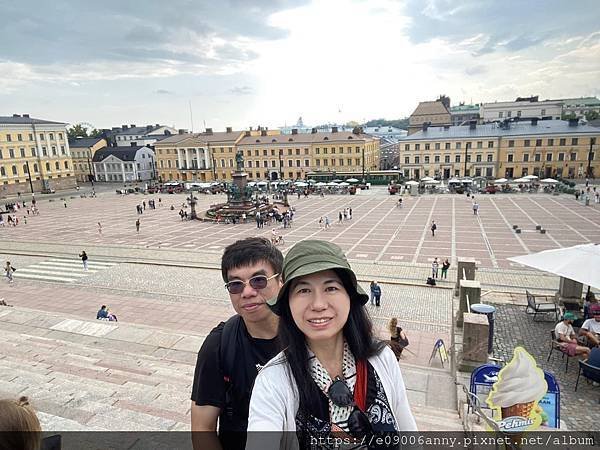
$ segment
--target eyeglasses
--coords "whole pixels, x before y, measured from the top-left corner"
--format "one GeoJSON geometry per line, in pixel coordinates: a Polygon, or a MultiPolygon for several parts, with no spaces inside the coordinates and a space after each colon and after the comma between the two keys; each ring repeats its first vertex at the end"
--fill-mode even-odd
{"type": "Polygon", "coordinates": [[[328,389],[328,398],[336,405],[342,407],[355,406],[347,421],[350,433],[354,437],[361,437],[372,432],[372,426],[366,414],[355,404],[353,396],[347,384],[338,375],[328,389]]]}
{"type": "Polygon", "coordinates": [[[224,285],[228,292],[232,294],[241,294],[248,283],[252,288],[257,290],[261,290],[267,287],[268,281],[278,276],[279,272],[269,277],[265,275],[258,275],[251,278],[245,282],[241,280],[234,280],[229,282],[224,285]]]}

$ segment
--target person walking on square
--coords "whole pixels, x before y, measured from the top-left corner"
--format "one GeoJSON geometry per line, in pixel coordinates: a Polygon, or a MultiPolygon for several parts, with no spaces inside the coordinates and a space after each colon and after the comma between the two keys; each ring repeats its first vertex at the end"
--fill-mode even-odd
{"type": "Polygon", "coordinates": [[[146,208],[146,202],[144,199],[143,204],[143,210],[147,209],[146,208]]]}
{"type": "Polygon", "coordinates": [[[16,269],[11,265],[10,261],[6,261],[5,268],[4,266],[5,275],[7,278],[9,283],[12,283],[13,281],[13,274],[16,269]]]}
{"type": "Polygon", "coordinates": [[[479,204],[475,201],[474,200],[473,207],[472,205],[474,215],[478,215],[479,204]]]}
{"type": "Polygon", "coordinates": [[[319,226],[320,230],[323,230],[324,228],[324,221],[322,215],[319,220],[319,226]]]}
{"type": "Polygon", "coordinates": [[[431,226],[432,237],[435,237],[435,232],[437,228],[437,226],[435,222],[436,221],[432,221],[431,226]]]}
{"type": "Polygon", "coordinates": [[[375,303],[375,307],[380,307],[381,289],[381,288],[377,282],[378,281],[374,281],[372,286],[371,288],[375,303]]]}
{"type": "Polygon", "coordinates": [[[78,255],[82,260],[84,271],[88,271],[88,257],[85,251],[82,251],[82,253],[78,255]]]}
{"type": "Polygon", "coordinates": [[[348,212],[348,216],[349,220],[352,220],[352,209],[353,208],[349,207],[348,212]]]}
{"type": "Polygon", "coordinates": [[[64,207],[65,208],[67,208],[67,204],[66,200],[63,201],[64,207]]]}
{"type": "Polygon", "coordinates": [[[328,216],[325,216],[325,230],[328,230],[330,228],[331,224],[330,220],[328,216]]]}
{"type": "Polygon", "coordinates": [[[435,257],[432,263],[432,278],[437,279],[438,277],[438,272],[439,264],[438,259],[439,258],[435,257]]]}
{"type": "Polygon", "coordinates": [[[102,226],[100,222],[97,223],[98,227],[98,231],[101,236],[102,234],[102,226]]]}
{"type": "Polygon", "coordinates": [[[447,272],[450,266],[449,260],[446,258],[442,265],[441,276],[442,278],[446,279],[447,277],[447,272]]]}
{"type": "Polygon", "coordinates": [[[136,231],[139,235],[140,227],[140,219],[138,218],[135,223],[136,229],[136,231]]]}
{"type": "Polygon", "coordinates": [[[341,210],[338,215],[338,224],[341,224],[343,221],[343,216],[341,210]]]}

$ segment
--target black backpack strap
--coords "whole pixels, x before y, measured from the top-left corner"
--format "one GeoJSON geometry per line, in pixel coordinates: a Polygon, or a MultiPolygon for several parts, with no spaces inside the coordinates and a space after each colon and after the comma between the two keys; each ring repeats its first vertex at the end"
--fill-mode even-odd
{"type": "MultiPolygon", "coordinates": [[[[226,321],[223,327],[220,343],[219,354],[221,365],[221,369],[223,374],[226,387],[225,398],[225,403],[222,414],[231,421],[234,415],[234,410],[238,400],[238,396],[235,390],[232,382],[232,378],[236,361],[236,352],[240,330],[240,326],[241,316],[235,315],[226,321]]],[[[238,382],[241,380],[235,380],[238,382]]]]}

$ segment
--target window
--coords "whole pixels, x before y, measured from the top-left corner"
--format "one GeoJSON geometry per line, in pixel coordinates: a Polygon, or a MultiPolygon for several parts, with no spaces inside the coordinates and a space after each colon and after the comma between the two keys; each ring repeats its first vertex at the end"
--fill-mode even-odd
{"type": "Polygon", "coordinates": [[[503,113],[501,110],[498,114],[499,119],[500,118],[503,118],[503,113]]]}
{"type": "Polygon", "coordinates": [[[288,167],[292,167],[293,166],[293,162],[292,160],[288,160],[288,167]]]}
{"type": "Polygon", "coordinates": [[[467,155],[466,156],[466,162],[471,162],[471,155],[469,154],[467,155]]]}
{"type": "Polygon", "coordinates": [[[572,152],[570,155],[570,160],[572,161],[576,161],[577,159],[577,154],[576,152],[572,152]]]}
{"type": "Polygon", "coordinates": [[[49,133],[49,138],[50,140],[54,140],[54,135],[53,133],[49,133]]]}
{"type": "Polygon", "coordinates": [[[461,158],[460,155],[455,155],[455,161],[456,163],[460,163],[461,158]]]}
{"type": "Polygon", "coordinates": [[[255,149],[255,156],[259,156],[259,149],[255,149]]]}
{"type": "Polygon", "coordinates": [[[440,143],[435,143],[435,150],[440,150],[440,143]]]}
{"type": "Polygon", "coordinates": [[[513,162],[514,156],[513,154],[508,154],[507,157],[507,161],[509,162],[513,162]]]}
{"type": "Polygon", "coordinates": [[[410,159],[407,155],[407,157],[405,157],[405,164],[410,164],[410,159]]]}
{"type": "Polygon", "coordinates": [[[7,142],[12,142],[12,136],[9,134],[6,135],[7,142]]]}
{"type": "Polygon", "coordinates": [[[508,147],[510,148],[514,147],[514,140],[509,140],[508,143],[508,147]]]}
{"type": "Polygon", "coordinates": [[[315,151],[316,154],[320,154],[320,148],[316,148],[315,151]]]}
{"type": "Polygon", "coordinates": [[[430,158],[429,156],[425,156],[424,159],[424,163],[426,163],[426,164],[430,163],[430,158]]]}
{"type": "Polygon", "coordinates": [[[39,173],[39,169],[37,163],[34,163],[34,173],[39,173]]]}
{"type": "Polygon", "coordinates": [[[320,162],[321,163],[320,159],[316,159],[316,166],[319,167],[321,166],[320,162]]]}
{"type": "Polygon", "coordinates": [[[404,151],[409,151],[410,149],[410,144],[405,144],[404,149],[406,150],[404,151]]]}
{"type": "Polygon", "coordinates": [[[519,111],[521,110],[517,111],[517,117],[521,117],[521,111],[519,111]]]}
{"type": "Polygon", "coordinates": [[[467,150],[472,148],[472,144],[471,142],[467,142],[466,144],[466,148],[467,150]]]}
{"type": "Polygon", "coordinates": [[[578,138],[572,138],[571,141],[571,145],[578,145],[578,138]]]}
{"type": "Polygon", "coordinates": [[[0,167],[0,176],[6,177],[4,176],[6,176],[6,172],[4,167],[2,167],[4,166],[0,167]]]}
{"type": "Polygon", "coordinates": [[[488,141],[488,143],[487,147],[490,148],[494,148],[494,141],[488,141]]]}
{"type": "Polygon", "coordinates": [[[39,135],[40,140],[44,141],[42,140],[44,140],[44,135],[45,134],[41,133],[39,135]]]}
{"type": "MultiPolygon", "coordinates": [[[[309,160],[307,159],[305,160],[304,161],[304,166],[307,167],[310,165],[309,162],[309,160]]],[[[350,161],[352,160],[348,160],[348,165],[352,164],[351,163],[350,161]]]]}
{"type": "Polygon", "coordinates": [[[461,144],[460,142],[456,142],[455,148],[457,149],[461,149],[461,144]]]}
{"type": "Polygon", "coordinates": [[[488,154],[487,157],[487,162],[493,162],[493,154],[488,154]]]}
{"type": "Polygon", "coordinates": [[[45,167],[46,165],[46,170],[47,172],[51,172],[50,163],[48,162],[46,162],[45,167]]]}
{"type": "Polygon", "coordinates": [[[542,139],[536,139],[536,144],[535,142],[536,147],[538,147],[542,145],[542,139]]]}
{"type": "Polygon", "coordinates": [[[430,150],[430,145],[431,144],[427,143],[425,145],[425,150],[430,150]]]}
{"type": "Polygon", "coordinates": [[[546,156],[546,161],[548,161],[548,162],[552,161],[552,153],[547,153],[546,156]]]}
{"type": "Polygon", "coordinates": [[[324,166],[328,166],[328,160],[326,159],[322,162],[324,162],[324,166]]]}
{"type": "Polygon", "coordinates": [[[564,161],[565,154],[563,153],[559,153],[558,156],[558,160],[560,161],[564,161]]]}
{"type": "Polygon", "coordinates": [[[22,138],[22,134],[17,134],[17,139],[18,141],[22,141],[23,140],[22,138]]]}
{"type": "Polygon", "coordinates": [[[450,155],[445,155],[444,161],[446,162],[444,163],[450,163],[450,155]]]}
{"type": "Polygon", "coordinates": [[[530,145],[530,140],[528,139],[526,140],[524,140],[524,147],[529,147],[530,145]]]}
{"type": "Polygon", "coordinates": [[[25,158],[26,157],[25,153],[25,149],[23,148],[20,149],[20,154],[22,158],[25,158]]]}
{"type": "Polygon", "coordinates": [[[17,168],[14,164],[12,167],[12,174],[16,176],[18,173],[17,168]]]}
{"type": "Polygon", "coordinates": [[[542,118],[544,115],[545,117],[546,111],[545,109],[541,109],[541,114],[542,118]]]}
{"type": "Polygon", "coordinates": [[[509,118],[512,117],[512,111],[508,111],[507,113],[507,117],[509,118]]]}
{"type": "Polygon", "coordinates": [[[64,168],[68,170],[69,168],[68,161],[64,161],[64,168]]]}
{"type": "Polygon", "coordinates": [[[523,154],[523,162],[529,162],[529,155],[530,154],[527,153],[523,154]]]}
{"type": "Polygon", "coordinates": [[[415,164],[419,164],[420,162],[420,158],[419,156],[415,156],[415,164]]]}
{"type": "Polygon", "coordinates": [[[14,149],[9,149],[9,158],[15,158],[14,149]]]}
{"type": "MultiPolygon", "coordinates": [[[[349,158],[347,160],[347,165],[350,166],[352,165],[352,160],[353,159],[349,158]]],[[[308,166],[308,163],[305,165],[308,166]]]]}
{"type": "Polygon", "coordinates": [[[560,147],[561,146],[565,146],[566,144],[566,140],[565,138],[561,138],[559,142],[560,147]]]}
{"type": "Polygon", "coordinates": [[[323,154],[328,154],[328,149],[326,148],[323,149],[323,154]]]}
{"type": "Polygon", "coordinates": [[[493,168],[489,167],[487,168],[486,169],[486,177],[492,177],[493,175],[493,168]]]}
{"type": "Polygon", "coordinates": [[[420,144],[415,144],[415,149],[416,151],[420,150],[420,144]]]}
{"type": "Polygon", "coordinates": [[[534,156],[534,160],[537,162],[541,161],[541,155],[540,153],[536,153],[534,156]]]}
{"type": "Polygon", "coordinates": [[[476,162],[481,162],[482,160],[482,156],[481,154],[477,154],[476,157],[476,162]]]}
{"type": "Polygon", "coordinates": [[[445,143],[445,150],[450,150],[450,147],[451,149],[450,143],[445,143]]]}
{"type": "Polygon", "coordinates": [[[63,138],[63,133],[59,133],[59,135],[58,135],[60,140],[64,139],[63,138]]]}
{"type": "Polygon", "coordinates": [[[53,156],[57,156],[57,154],[56,147],[54,146],[51,147],[52,154],[53,156]]]}
{"type": "Polygon", "coordinates": [[[482,141],[478,141],[477,144],[477,148],[480,148],[478,149],[482,148],[483,144],[482,141]]]}
{"type": "Polygon", "coordinates": [[[29,133],[28,138],[29,136],[29,141],[33,141],[34,140],[33,135],[32,133],[29,133]]]}
{"type": "Polygon", "coordinates": [[[267,156],[268,154],[268,153],[267,149],[263,149],[263,156],[267,156]]]}
{"type": "Polygon", "coordinates": [[[553,146],[554,144],[554,139],[548,139],[547,144],[549,146],[553,146]]]}

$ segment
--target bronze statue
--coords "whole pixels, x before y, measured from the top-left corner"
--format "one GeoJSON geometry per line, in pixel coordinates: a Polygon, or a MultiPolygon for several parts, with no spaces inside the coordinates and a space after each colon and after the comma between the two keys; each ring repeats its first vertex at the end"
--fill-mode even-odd
{"type": "Polygon", "coordinates": [[[236,170],[239,171],[243,171],[244,165],[244,161],[243,154],[242,150],[238,150],[238,151],[236,154],[236,170]]]}

